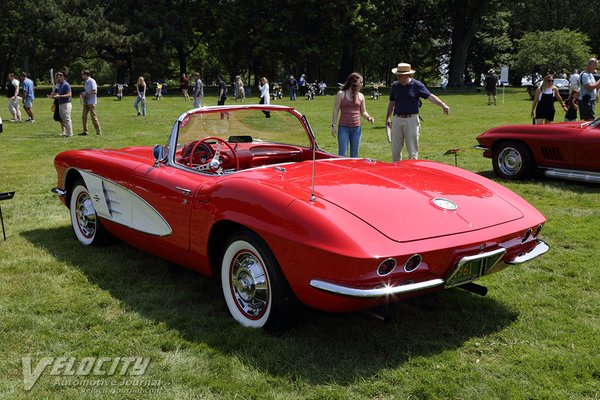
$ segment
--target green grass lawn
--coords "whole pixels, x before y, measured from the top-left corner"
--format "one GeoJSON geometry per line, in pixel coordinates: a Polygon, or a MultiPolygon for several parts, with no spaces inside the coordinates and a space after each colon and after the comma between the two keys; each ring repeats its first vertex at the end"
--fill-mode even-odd
{"type": "MultiPolygon", "coordinates": [[[[51,119],[50,102],[44,98],[35,99],[35,124],[11,124],[3,104],[4,133],[0,134],[0,191],[17,190],[15,199],[1,203],[8,241],[0,241],[0,399],[130,398],[215,399],[600,399],[600,270],[600,186],[543,179],[524,182],[501,182],[536,206],[549,219],[542,235],[552,249],[546,256],[479,281],[491,290],[485,298],[457,289],[406,301],[391,307],[392,323],[386,324],[362,313],[332,314],[302,310],[302,326],[279,337],[241,327],[230,318],[214,281],[119,243],[103,248],[84,248],[73,238],[68,212],[50,192],[57,182],[52,158],[61,150],[92,147],[117,147],[165,143],[175,118],[192,105],[179,96],[148,101],[148,117],[136,117],[131,96],[120,102],[106,96],[99,99],[98,112],[104,135],[87,137],[59,138],[59,125],[51,119]],[[30,392],[24,389],[23,357],[32,357],[32,370],[42,357],[73,357],[79,362],[87,357],[146,357],[151,360],[143,376],[66,376],[48,366],[30,392]],[[99,380],[111,378],[111,384],[99,380]]],[[[496,106],[488,106],[485,95],[473,92],[437,93],[452,108],[448,116],[427,100],[423,106],[420,157],[454,165],[454,157],[442,155],[447,149],[460,148],[458,166],[494,179],[489,161],[473,148],[476,135],[491,127],[511,123],[530,123],[530,101],[525,90],[509,88],[496,106]]],[[[387,98],[366,101],[375,125],[364,124],[360,155],[390,161],[391,151],[383,130],[387,98]]],[[[334,153],[338,147],[330,132],[333,95],[310,101],[300,98],[292,104],[309,119],[321,146],[334,153]]],[[[74,102],[74,133],[81,132],[81,106],[74,102]]],[[[216,99],[208,97],[204,104],[216,104],[216,99]]],[[[290,105],[286,99],[272,103],[290,105]]]]}

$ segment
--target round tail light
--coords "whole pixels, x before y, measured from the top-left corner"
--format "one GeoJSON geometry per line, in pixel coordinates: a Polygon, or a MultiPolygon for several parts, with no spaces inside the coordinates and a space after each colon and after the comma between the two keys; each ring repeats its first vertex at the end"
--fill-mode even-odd
{"type": "Polygon", "coordinates": [[[422,261],[422,257],[420,255],[416,254],[412,256],[405,262],[404,267],[404,271],[408,272],[412,272],[413,271],[419,267],[422,261]]]}
{"type": "Polygon", "coordinates": [[[392,258],[387,258],[389,259],[384,260],[379,266],[377,270],[378,275],[381,276],[385,276],[389,274],[396,268],[397,264],[396,260],[392,258]]]}
{"type": "Polygon", "coordinates": [[[525,243],[529,237],[530,237],[532,233],[532,229],[530,227],[525,233],[523,236],[522,241],[522,243],[525,243]]]}

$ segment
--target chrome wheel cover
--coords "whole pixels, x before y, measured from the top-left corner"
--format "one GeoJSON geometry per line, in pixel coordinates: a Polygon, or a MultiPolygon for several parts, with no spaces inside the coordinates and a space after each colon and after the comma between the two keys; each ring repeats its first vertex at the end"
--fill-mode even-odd
{"type": "Polygon", "coordinates": [[[268,308],[269,298],[269,286],[267,273],[259,258],[250,252],[244,251],[237,254],[232,261],[230,269],[230,288],[237,307],[242,314],[248,318],[255,320],[261,318],[268,308]]]}
{"type": "Polygon", "coordinates": [[[87,192],[81,192],[77,198],[75,206],[75,213],[78,227],[83,236],[87,238],[93,238],[96,232],[97,225],[96,224],[96,213],[91,198],[87,192]]]}
{"type": "Polygon", "coordinates": [[[500,171],[504,174],[508,176],[513,176],[518,174],[522,170],[523,166],[523,158],[520,152],[516,149],[512,147],[507,147],[500,151],[498,155],[497,161],[497,165],[500,171]]]}

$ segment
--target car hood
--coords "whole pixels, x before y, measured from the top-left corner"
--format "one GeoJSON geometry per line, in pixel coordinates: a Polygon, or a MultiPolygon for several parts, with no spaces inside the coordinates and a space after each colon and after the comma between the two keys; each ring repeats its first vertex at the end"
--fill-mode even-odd
{"type": "MultiPolygon", "coordinates": [[[[405,242],[478,230],[522,218],[524,214],[515,205],[491,190],[497,184],[469,172],[442,164],[425,161],[405,161],[393,164],[361,159],[356,160],[341,159],[316,162],[315,193],[317,200],[334,204],[368,224],[392,240],[405,242]],[[456,209],[447,209],[452,204],[456,205],[456,209]]],[[[311,167],[309,162],[287,167],[288,189],[302,195],[304,200],[309,199],[311,183],[311,167]]]]}
{"type": "Polygon", "coordinates": [[[564,135],[565,129],[581,130],[587,128],[587,126],[582,126],[581,120],[577,122],[560,122],[551,124],[531,125],[532,124],[527,125],[523,124],[519,125],[505,125],[492,128],[479,135],[477,139],[482,138],[486,138],[493,135],[499,134],[504,136],[508,134],[525,134],[529,133],[538,135],[542,133],[546,135],[551,134],[564,135]]]}

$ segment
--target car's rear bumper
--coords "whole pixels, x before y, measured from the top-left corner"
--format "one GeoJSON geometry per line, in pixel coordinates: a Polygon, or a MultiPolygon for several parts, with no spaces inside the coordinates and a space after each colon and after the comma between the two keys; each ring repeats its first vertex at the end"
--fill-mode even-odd
{"type": "MultiPolygon", "coordinates": [[[[315,288],[334,294],[358,298],[377,298],[402,295],[413,292],[422,291],[444,285],[446,281],[440,278],[437,278],[421,282],[404,284],[393,286],[385,285],[373,288],[359,288],[316,279],[310,280],[310,285],[315,288]]],[[[521,264],[531,260],[545,253],[549,250],[549,246],[541,240],[537,240],[536,245],[533,249],[528,252],[507,260],[503,260],[504,264],[514,265],[521,264]]],[[[488,271],[490,274],[493,269],[491,265],[488,271]]]]}

